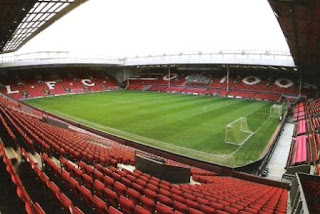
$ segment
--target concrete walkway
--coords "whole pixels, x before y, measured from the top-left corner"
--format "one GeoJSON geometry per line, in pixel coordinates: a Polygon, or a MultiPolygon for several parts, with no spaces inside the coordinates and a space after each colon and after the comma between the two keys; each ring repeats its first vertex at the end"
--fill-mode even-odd
{"type": "Polygon", "coordinates": [[[287,165],[286,164],[288,158],[292,137],[295,124],[291,123],[286,123],[279,139],[279,141],[271,158],[267,166],[268,169],[269,167],[269,172],[267,176],[267,178],[272,180],[281,181],[282,175],[287,171],[283,168],[287,165]]]}

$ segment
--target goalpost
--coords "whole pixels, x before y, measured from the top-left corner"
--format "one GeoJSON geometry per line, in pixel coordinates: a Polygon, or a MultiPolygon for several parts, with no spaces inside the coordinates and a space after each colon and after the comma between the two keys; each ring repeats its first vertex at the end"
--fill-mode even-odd
{"type": "Polygon", "coordinates": [[[244,144],[253,134],[253,133],[249,128],[248,123],[247,125],[247,120],[245,117],[241,117],[236,120],[226,125],[225,134],[225,142],[229,144],[240,145],[240,146],[244,144]]]}
{"type": "Polygon", "coordinates": [[[270,117],[275,118],[280,118],[281,114],[282,116],[283,106],[279,104],[273,104],[270,108],[270,117]]]}

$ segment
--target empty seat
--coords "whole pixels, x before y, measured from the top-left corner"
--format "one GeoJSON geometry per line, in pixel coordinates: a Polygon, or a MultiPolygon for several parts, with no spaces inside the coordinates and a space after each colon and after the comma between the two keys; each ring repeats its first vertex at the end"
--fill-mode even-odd
{"type": "Polygon", "coordinates": [[[171,206],[172,202],[172,200],[168,197],[161,194],[158,194],[157,197],[157,201],[158,201],[163,204],[170,206],[171,206]]]}
{"type": "Polygon", "coordinates": [[[92,195],[90,190],[85,187],[81,185],[80,184],[79,191],[81,197],[88,206],[91,202],[92,195]]]}
{"type": "Polygon", "coordinates": [[[110,206],[108,210],[109,214],[123,214],[123,213],[112,206],[110,206]]]}
{"type": "Polygon", "coordinates": [[[92,199],[92,203],[95,208],[95,213],[102,214],[107,213],[108,211],[107,204],[106,206],[105,202],[98,197],[97,196],[93,196],[92,199]]]}
{"type": "Polygon", "coordinates": [[[133,211],[135,207],[135,206],[134,202],[127,198],[123,196],[120,196],[119,200],[119,204],[122,212],[126,214],[130,214],[134,212],[133,211]]]}
{"type": "Polygon", "coordinates": [[[157,214],[172,214],[174,213],[172,209],[169,207],[163,204],[159,203],[157,203],[155,208],[157,212],[157,214]]]}
{"type": "Polygon", "coordinates": [[[173,204],[172,205],[174,210],[179,211],[183,213],[187,213],[188,210],[188,206],[182,203],[177,201],[173,201],[173,204]]]}
{"type": "Polygon", "coordinates": [[[94,186],[95,194],[100,197],[103,198],[104,196],[103,191],[105,187],[105,186],[101,181],[97,180],[94,181],[94,186]]]}
{"type": "Polygon", "coordinates": [[[145,197],[146,196],[141,196],[140,199],[141,206],[146,209],[150,211],[151,212],[153,212],[155,208],[155,202],[149,198],[145,197]]]}
{"type": "Polygon", "coordinates": [[[65,210],[69,210],[69,208],[72,204],[72,202],[64,193],[58,192],[56,194],[56,198],[60,201],[62,205],[65,210]]]}
{"type": "Polygon", "coordinates": [[[106,187],[111,188],[113,188],[114,182],[114,181],[111,177],[107,176],[104,176],[103,180],[103,184],[104,183],[106,187]]]}
{"type": "Polygon", "coordinates": [[[107,201],[107,205],[108,204],[112,206],[117,207],[118,203],[117,204],[118,198],[118,197],[116,193],[110,189],[108,188],[104,188],[104,192],[103,193],[107,201]]]}
{"type": "Polygon", "coordinates": [[[189,199],[187,199],[185,203],[187,206],[193,208],[198,209],[200,205],[198,205],[200,204],[196,202],[189,199]]]}
{"type": "Polygon", "coordinates": [[[75,214],[83,214],[85,213],[81,211],[83,210],[81,210],[76,206],[71,206],[69,209],[70,213],[75,214]]]}
{"type": "Polygon", "coordinates": [[[132,200],[135,204],[137,204],[141,196],[140,193],[133,189],[129,188],[128,188],[126,193],[127,193],[128,198],[132,200]]]}
{"type": "Polygon", "coordinates": [[[35,214],[46,214],[46,213],[38,203],[36,203],[35,202],[34,207],[35,214]]]}
{"type": "Polygon", "coordinates": [[[199,209],[200,210],[205,213],[208,214],[215,213],[215,209],[206,205],[201,205],[199,209]]]}
{"type": "Polygon", "coordinates": [[[117,181],[114,183],[114,187],[115,191],[119,197],[125,193],[127,188],[125,185],[117,181]]]}
{"type": "Polygon", "coordinates": [[[138,205],[137,205],[134,210],[134,214],[151,214],[151,212],[150,211],[145,209],[142,207],[138,205]]]}
{"type": "Polygon", "coordinates": [[[189,214],[204,214],[204,212],[198,210],[193,208],[189,208],[189,214]]]}
{"type": "Polygon", "coordinates": [[[145,188],[144,193],[147,197],[153,199],[151,200],[155,200],[157,196],[157,193],[151,190],[147,189],[146,190],[145,188]]]}

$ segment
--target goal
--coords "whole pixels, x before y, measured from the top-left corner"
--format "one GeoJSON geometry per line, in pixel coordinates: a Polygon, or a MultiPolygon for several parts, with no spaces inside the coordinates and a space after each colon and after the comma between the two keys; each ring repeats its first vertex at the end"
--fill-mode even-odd
{"type": "Polygon", "coordinates": [[[283,106],[278,104],[273,104],[270,108],[270,117],[275,118],[281,118],[279,117],[283,114],[282,113],[283,106]]]}
{"type": "Polygon", "coordinates": [[[225,134],[225,142],[229,144],[242,145],[253,135],[253,133],[249,128],[249,127],[247,123],[247,118],[243,117],[241,117],[236,120],[226,125],[225,134]]]}

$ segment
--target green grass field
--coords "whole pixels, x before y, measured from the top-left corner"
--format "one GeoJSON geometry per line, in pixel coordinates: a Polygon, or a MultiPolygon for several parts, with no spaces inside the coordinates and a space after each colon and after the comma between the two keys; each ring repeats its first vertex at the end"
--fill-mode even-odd
{"type": "Polygon", "coordinates": [[[26,103],[44,110],[84,124],[97,129],[125,138],[166,150],[203,160],[230,166],[237,166],[249,163],[259,158],[279,123],[277,119],[269,117],[269,111],[272,103],[266,102],[237,99],[171,94],[152,92],[114,91],[101,93],[75,95],[29,100],[26,103]],[[241,146],[224,143],[225,131],[225,126],[240,117],[247,117],[249,127],[254,133],[252,137],[241,146]]]}

